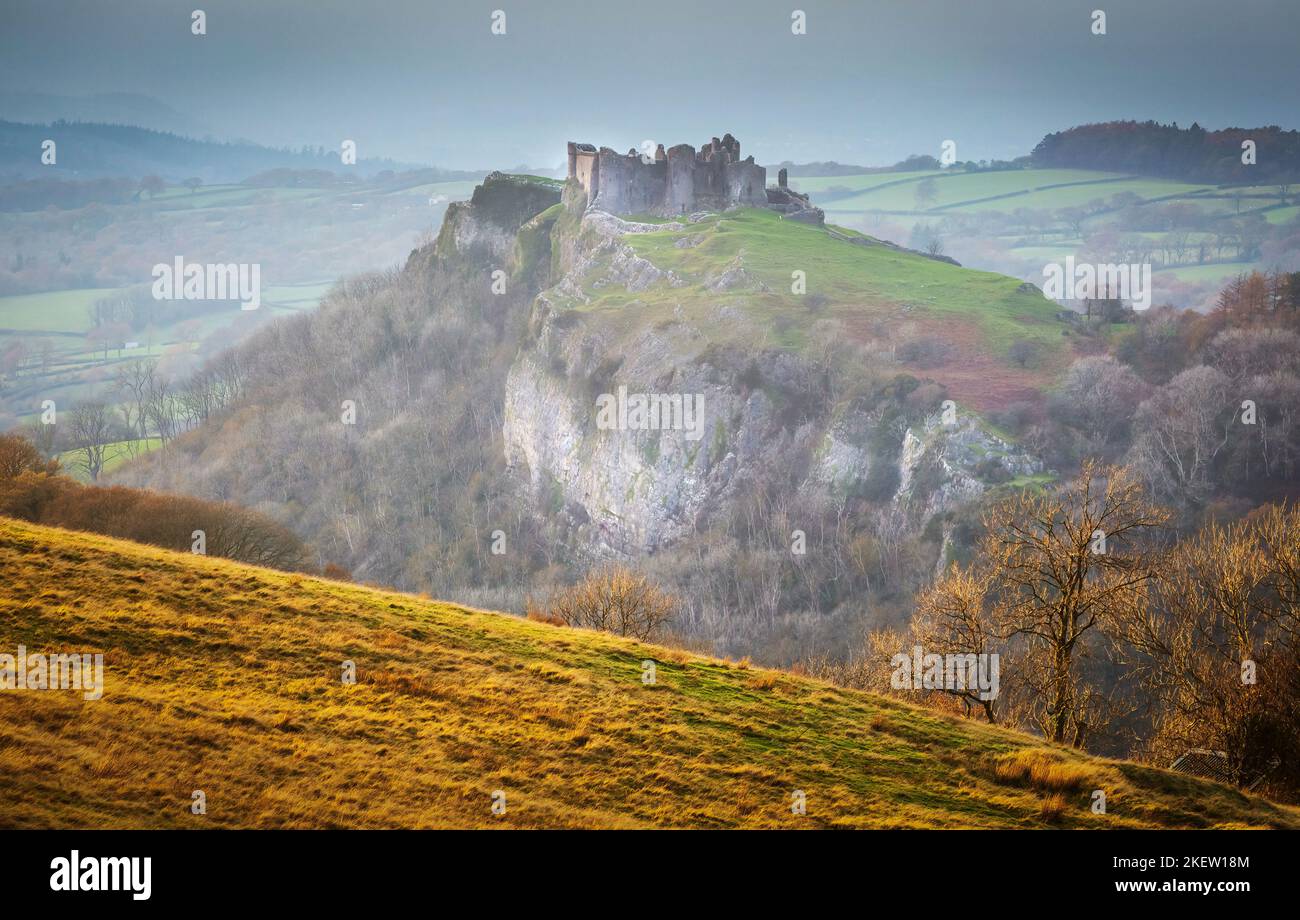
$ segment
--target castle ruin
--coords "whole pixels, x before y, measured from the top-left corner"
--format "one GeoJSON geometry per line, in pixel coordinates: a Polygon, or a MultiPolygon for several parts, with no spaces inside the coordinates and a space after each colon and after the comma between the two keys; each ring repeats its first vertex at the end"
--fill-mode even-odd
{"type": "Polygon", "coordinates": [[[756,164],[752,155],[741,160],[739,143],[730,133],[721,138],[714,137],[698,151],[687,143],[666,149],[659,144],[652,158],[633,149],[623,155],[610,148],[575,142],[568,142],[568,178],[579,183],[586,193],[589,207],[617,214],[650,214],[660,216],[676,216],[701,211],[719,211],[734,207],[770,207],[793,219],[821,223],[821,210],[812,207],[807,197],[787,188],[783,169],[778,187],[767,188],[765,167],[756,164]]]}

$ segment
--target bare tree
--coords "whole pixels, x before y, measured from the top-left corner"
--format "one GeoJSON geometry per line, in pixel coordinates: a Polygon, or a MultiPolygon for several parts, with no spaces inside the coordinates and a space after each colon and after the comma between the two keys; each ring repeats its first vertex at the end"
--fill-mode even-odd
{"type": "Polygon", "coordinates": [[[548,613],[568,625],[607,631],[644,640],[657,636],[676,613],[678,602],[652,584],[643,576],[623,567],[611,567],[589,575],[577,584],[560,592],[548,603],[548,613]]]}
{"type": "Polygon", "coordinates": [[[106,446],[110,442],[112,426],[110,412],[104,403],[88,403],[77,407],[71,412],[70,433],[78,464],[87,474],[92,481],[97,481],[103,468],[106,446]]]}
{"type": "Polygon", "coordinates": [[[1113,634],[1117,618],[1144,600],[1158,565],[1143,538],[1168,521],[1168,512],[1149,503],[1135,477],[1125,468],[1103,467],[1086,460],[1077,481],[1053,493],[1023,492],[994,506],[984,520],[985,536],[979,541],[977,566],[986,566],[997,634],[1024,643],[1019,656],[1019,675],[1032,692],[1031,716],[1044,735],[1056,742],[1082,746],[1091,734],[1100,731],[1115,714],[1109,690],[1083,676],[1082,665],[1093,633],[1113,634]]]}
{"type": "MultiPolygon", "coordinates": [[[[924,648],[946,654],[1006,655],[1006,645],[999,633],[998,618],[991,602],[992,573],[988,571],[963,570],[954,564],[945,575],[918,597],[912,628],[913,639],[924,648]]],[[[966,686],[964,681],[961,686],[946,687],[937,691],[955,696],[968,713],[973,709],[979,709],[989,723],[997,722],[1005,699],[1006,686],[999,687],[999,696],[985,699],[978,687],[966,686]]]]}
{"type": "Polygon", "coordinates": [[[1181,503],[1200,503],[1210,496],[1216,483],[1216,461],[1228,445],[1235,418],[1233,410],[1231,381],[1222,371],[1201,365],[1182,372],[1138,407],[1134,422],[1135,437],[1132,449],[1133,461],[1154,492],[1181,503]]]}
{"type": "Polygon", "coordinates": [[[155,373],[153,361],[135,360],[119,367],[115,377],[114,387],[119,395],[119,408],[122,413],[127,427],[134,437],[147,438],[147,411],[149,394],[154,381],[155,373]]]}

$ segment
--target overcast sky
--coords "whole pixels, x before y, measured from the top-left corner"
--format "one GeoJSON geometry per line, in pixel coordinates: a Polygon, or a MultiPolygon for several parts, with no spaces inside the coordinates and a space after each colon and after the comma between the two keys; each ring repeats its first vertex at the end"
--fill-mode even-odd
{"type": "Polygon", "coordinates": [[[730,130],[761,162],[826,160],[884,165],[911,153],[938,154],[942,140],[954,139],[959,159],[1007,158],[1028,152],[1043,134],[1079,123],[1124,118],[1200,123],[1207,128],[1269,124],[1300,128],[1300,0],[632,0],[0,0],[0,84],[7,90],[67,95],[126,92],[150,95],[212,127],[214,134],[281,146],[358,144],[358,153],[461,168],[559,165],[568,138],[626,149],[645,141],[696,144],[730,130]],[[190,12],[197,7],[207,12],[207,36],[191,35],[190,12]],[[1091,34],[1091,11],[1107,13],[1107,35],[1091,34]],[[793,9],[806,11],[807,35],[791,34],[793,9]],[[490,34],[491,14],[506,12],[506,35],[490,34]]]}

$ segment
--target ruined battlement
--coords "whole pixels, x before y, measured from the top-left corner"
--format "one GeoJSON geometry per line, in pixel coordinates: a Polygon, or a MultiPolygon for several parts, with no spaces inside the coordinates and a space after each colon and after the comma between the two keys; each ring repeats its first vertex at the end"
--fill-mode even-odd
{"type": "Polygon", "coordinates": [[[666,149],[659,144],[652,159],[633,149],[622,155],[610,148],[572,142],[568,143],[568,177],[577,181],[586,192],[589,206],[616,214],[648,213],[663,216],[675,216],[701,210],[720,210],[738,206],[767,207],[766,168],[755,163],[752,156],[741,159],[739,142],[729,133],[722,138],[714,137],[699,150],[685,143],[666,149]]]}

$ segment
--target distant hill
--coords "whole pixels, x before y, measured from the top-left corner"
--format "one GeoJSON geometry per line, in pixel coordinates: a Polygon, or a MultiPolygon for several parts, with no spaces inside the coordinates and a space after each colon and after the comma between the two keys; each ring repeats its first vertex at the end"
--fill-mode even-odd
{"type": "Polygon", "coordinates": [[[1208,131],[1195,123],[1187,129],[1155,122],[1118,121],[1080,126],[1046,136],[1031,153],[1034,166],[1112,171],[1214,183],[1236,182],[1254,185],[1300,181],[1300,132],[1269,126],[1208,131]],[[1254,141],[1256,162],[1252,165],[1242,164],[1243,141],[1254,141]]]}
{"type": "Polygon", "coordinates": [[[338,150],[327,151],[322,148],[294,150],[270,148],[246,142],[220,142],[188,138],[170,133],[125,125],[61,121],[46,125],[0,121],[0,182],[38,178],[88,178],[157,175],[176,183],[195,176],[207,184],[238,182],[257,173],[275,169],[350,171],[368,175],[387,169],[417,169],[420,165],[361,157],[355,168],[341,165],[338,150]],[[48,138],[56,143],[57,162],[53,166],[41,164],[42,143],[48,138]]]}
{"type": "Polygon", "coordinates": [[[131,93],[111,93],[75,96],[22,92],[0,92],[0,120],[32,124],[47,124],[58,121],[132,125],[147,129],[206,139],[214,134],[212,127],[193,117],[174,108],[151,96],[131,93]]]}
{"type": "Polygon", "coordinates": [[[0,747],[6,761],[0,803],[6,826],[20,828],[403,827],[1064,827],[1103,828],[1247,826],[1300,828],[1300,812],[1204,780],[1042,745],[1036,739],[782,672],[761,670],[602,634],[547,625],[409,596],[0,519],[0,599],[6,610],[6,652],[103,652],[104,696],[89,702],[76,690],[0,693],[0,747]],[[1091,790],[1107,790],[1107,815],[1092,814],[1091,790]],[[206,794],[206,815],[190,813],[195,789],[206,794]],[[807,815],[792,813],[793,791],[806,793],[807,815]],[[343,684],[343,662],[354,662],[356,683],[343,684]],[[646,660],[657,663],[654,684],[642,682],[646,660]],[[505,813],[493,814],[493,794],[504,794],[505,813]]]}

